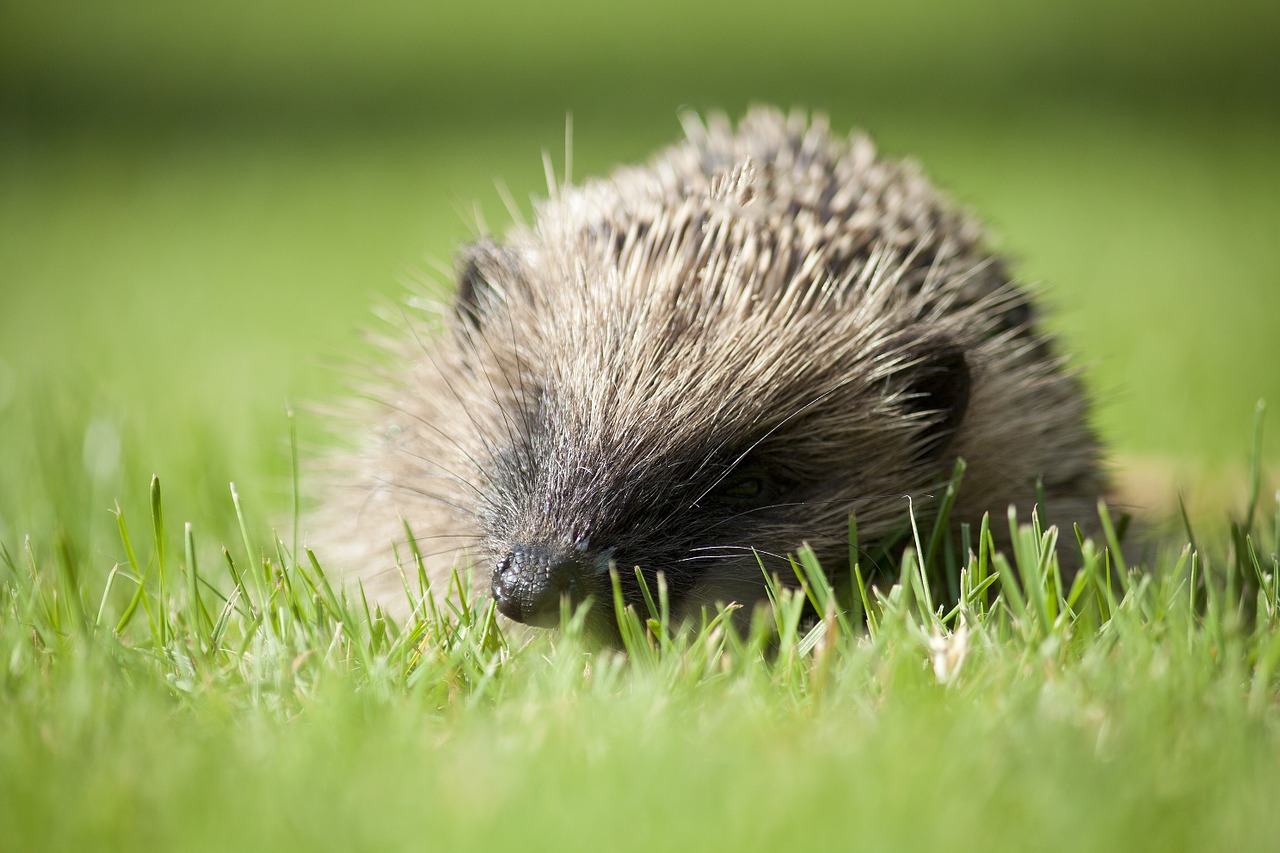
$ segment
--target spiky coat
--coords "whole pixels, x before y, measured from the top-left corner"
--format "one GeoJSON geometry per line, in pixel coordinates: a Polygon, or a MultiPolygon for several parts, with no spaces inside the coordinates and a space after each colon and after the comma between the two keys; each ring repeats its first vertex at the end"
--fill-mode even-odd
{"type": "Polygon", "coordinates": [[[969,464],[953,518],[975,523],[984,511],[1031,505],[1039,478],[1053,521],[1089,515],[1104,485],[1082,390],[1037,325],[1026,295],[986,247],[981,226],[939,194],[913,166],[879,159],[869,139],[833,137],[822,119],[758,108],[733,129],[724,118],[686,120],[687,139],[643,166],[616,170],[610,178],[557,189],[537,207],[533,225],[513,227],[501,244],[483,239],[461,251],[455,305],[409,316],[410,328],[391,340],[371,436],[362,448],[337,460],[316,525],[321,557],[347,568],[393,611],[404,601],[391,543],[404,541],[407,520],[438,584],[458,561],[472,561],[485,588],[505,558],[532,543],[622,567],[624,582],[631,567],[664,574],[678,608],[762,596],[761,560],[776,562],[807,541],[830,570],[845,566],[850,512],[865,544],[899,525],[910,504],[926,520],[958,456],[969,464]]]}

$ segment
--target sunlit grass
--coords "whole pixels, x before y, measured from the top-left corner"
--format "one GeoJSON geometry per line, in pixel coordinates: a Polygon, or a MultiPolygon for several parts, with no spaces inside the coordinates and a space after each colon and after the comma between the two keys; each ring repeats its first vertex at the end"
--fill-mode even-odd
{"type": "Polygon", "coordinates": [[[323,556],[299,549],[289,533],[266,535],[233,486],[223,509],[238,535],[220,545],[171,517],[167,490],[153,478],[141,514],[117,513],[119,563],[104,577],[67,549],[0,551],[0,643],[4,664],[0,710],[0,821],[13,848],[133,849],[142,843],[173,849],[381,846],[585,843],[604,836],[621,849],[650,849],[675,835],[695,846],[768,847],[804,830],[810,843],[913,850],[924,844],[964,849],[1120,849],[1271,849],[1277,829],[1280,692],[1280,509],[1257,484],[1228,537],[1187,526],[1188,543],[1140,565],[1131,563],[1106,509],[1098,543],[1018,518],[990,518],[956,545],[937,528],[912,528],[897,578],[874,580],[859,562],[848,584],[831,585],[808,551],[797,554],[793,576],[772,581],[769,605],[750,613],[704,613],[701,624],[673,626],[661,581],[648,586],[641,611],[617,605],[619,649],[585,638],[581,613],[565,612],[560,631],[512,631],[466,583],[430,590],[414,552],[401,555],[414,617],[400,624],[323,572],[323,556]],[[1008,524],[1014,545],[1005,554],[994,550],[991,525],[1008,524]]]}

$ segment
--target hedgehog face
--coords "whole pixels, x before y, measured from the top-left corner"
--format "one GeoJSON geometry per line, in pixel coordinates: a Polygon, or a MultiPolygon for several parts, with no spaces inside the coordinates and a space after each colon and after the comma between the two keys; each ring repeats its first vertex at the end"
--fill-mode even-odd
{"type": "Polygon", "coordinates": [[[685,259],[645,265],[643,281],[617,254],[607,254],[591,268],[545,270],[519,263],[516,253],[491,247],[464,266],[458,315],[464,362],[486,377],[488,415],[473,418],[483,435],[476,449],[486,486],[478,509],[498,610],[514,620],[543,626],[557,622],[562,598],[601,602],[596,621],[608,621],[612,568],[628,604],[644,600],[635,569],[652,589],[660,572],[677,614],[695,614],[699,606],[763,598],[764,571],[785,573],[787,557],[806,541],[834,566],[847,551],[848,516],[854,511],[864,532],[893,526],[906,510],[906,501],[877,492],[876,482],[932,487],[951,464],[940,462],[968,406],[969,372],[963,350],[945,334],[919,322],[906,331],[880,323],[857,329],[859,310],[892,294],[892,280],[872,277],[833,296],[820,276],[788,281],[785,291],[769,293],[758,283],[698,266],[696,240],[685,259]],[[514,338],[509,312],[555,320],[514,338]],[[698,283],[696,304],[687,290],[690,280],[698,283]],[[553,285],[537,283],[550,273],[561,278],[553,285]]]}
{"type": "MultiPolygon", "coordinates": [[[[604,607],[594,615],[609,615],[612,596],[611,570],[615,570],[625,602],[640,606],[643,596],[636,569],[653,591],[660,572],[677,615],[717,602],[752,601],[762,596],[762,564],[776,571],[785,552],[797,546],[786,538],[813,484],[790,478],[781,466],[769,462],[759,448],[718,447],[710,435],[703,445],[666,448],[663,460],[628,458],[625,438],[619,437],[612,454],[578,454],[568,442],[549,454],[495,464],[484,527],[493,565],[492,589],[501,612],[515,620],[540,625],[558,621],[561,596],[576,604],[589,596],[604,607]]],[[[670,429],[670,425],[654,424],[652,430],[670,429]]]]}

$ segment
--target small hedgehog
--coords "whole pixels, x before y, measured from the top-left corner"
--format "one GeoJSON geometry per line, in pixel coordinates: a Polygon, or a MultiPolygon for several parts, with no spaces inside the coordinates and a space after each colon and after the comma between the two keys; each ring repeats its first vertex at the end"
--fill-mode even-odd
{"type": "MultiPolygon", "coordinates": [[[[807,542],[828,572],[847,566],[850,514],[866,547],[898,529],[910,506],[925,524],[959,457],[968,469],[951,517],[956,525],[1014,505],[1030,510],[1040,482],[1053,523],[1087,517],[1105,486],[1082,388],[1038,325],[1027,293],[1012,282],[1003,261],[985,247],[982,227],[941,195],[914,166],[880,159],[868,138],[834,136],[823,118],[756,108],[734,129],[724,117],[685,120],[686,138],[643,166],[617,169],[609,178],[557,189],[500,242],[483,238],[459,251],[453,305],[411,310],[404,333],[385,342],[390,355],[371,392],[378,411],[361,416],[370,441],[335,462],[328,494],[315,520],[324,540],[321,555],[349,569],[383,605],[395,611],[405,595],[393,551],[411,528],[438,589],[455,566],[470,564],[504,616],[536,627],[557,624],[562,600],[611,600],[610,569],[615,566],[627,602],[642,602],[636,567],[651,587],[660,572],[677,616],[719,603],[753,603],[765,595],[765,569],[788,577],[787,557],[807,542]]],[[[605,625],[610,608],[593,607],[595,623],[605,625]]]]}

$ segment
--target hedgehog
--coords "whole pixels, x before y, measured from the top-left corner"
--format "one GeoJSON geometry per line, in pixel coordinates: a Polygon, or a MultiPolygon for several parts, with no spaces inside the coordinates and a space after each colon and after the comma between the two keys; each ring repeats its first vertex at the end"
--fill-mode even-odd
{"type": "MultiPolygon", "coordinates": [[[[354,423],[364,442],[333,459],[315,526],[327,554],[391,613],[405,606],[402,566],[413,544],[436,590],[464,565],[504,617],[533,626],[558,625],[563,603],[612,602],[615,581],[626,604],[640,605],[660,576],[676,617],[723,604],[750,605],[766,597],[767,576],[793,577],[788,559],[806,544],[830,573],[848,572],[851,515],[864,549],[898,532],[908,511],[927,524],[959,459],[968,467],[949,517],[953,526],[1042,501],[1042,521],[1064,523],[1088,516],[1107,487],[1085,392],[1045,331],[1027,289],[1015,282],[978,221],[935,189],[914,164],[881,158],[867,136],[833,134],[824,116],[756,107],[735,126],[723,115],[684,117],[685,138],[649,161],[576,186],[553,186],[528,223],[514,225],[501,240],[483,236],[458,251],[453,299],[410,300],[399,330],[383,336],[384,357],[354,423]]],[[[592,606],[587,613],[597,626],[612,620],[612,606],[592,606]]]]}

